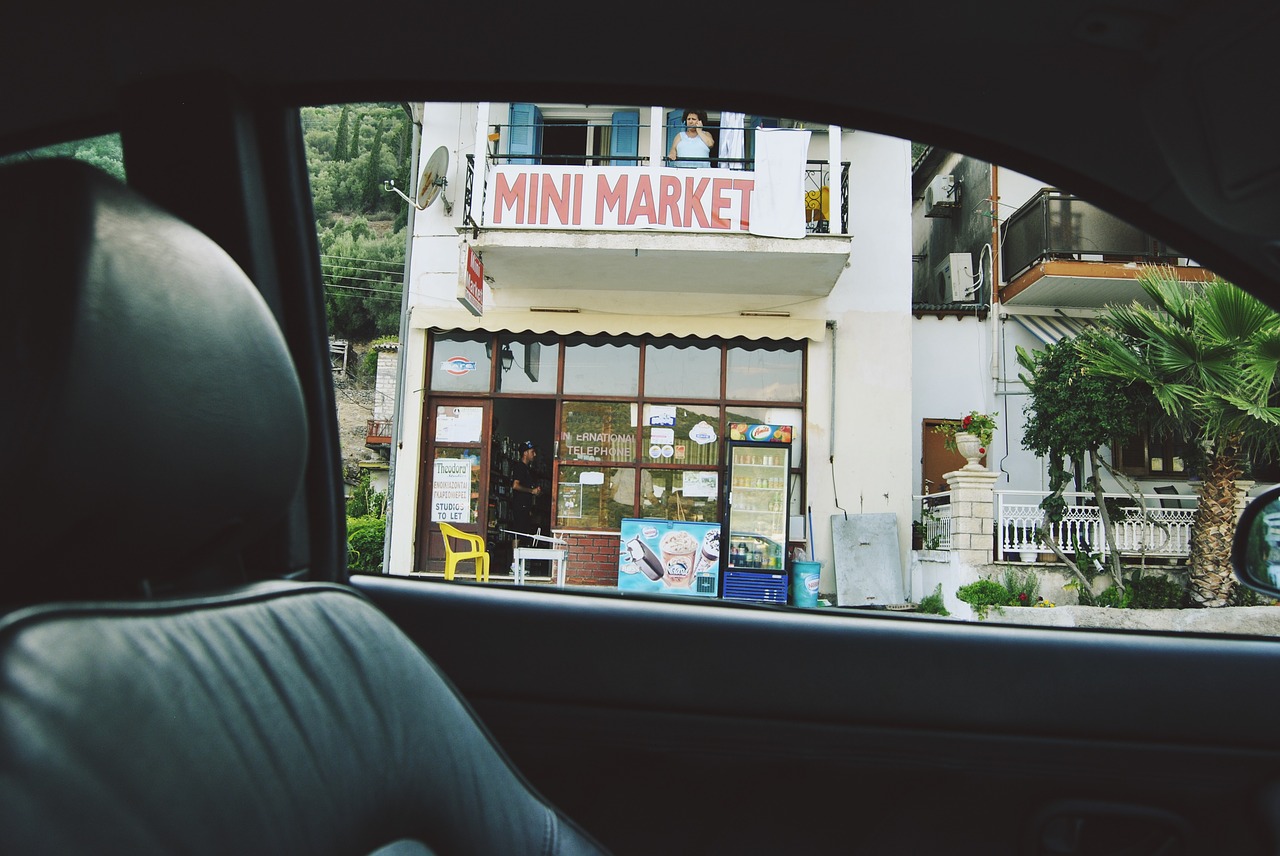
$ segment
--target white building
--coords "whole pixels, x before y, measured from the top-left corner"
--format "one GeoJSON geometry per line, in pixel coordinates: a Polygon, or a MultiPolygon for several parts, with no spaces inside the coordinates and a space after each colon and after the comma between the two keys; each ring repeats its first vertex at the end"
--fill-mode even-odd
{"type": "Polygon", "coordinates": [[[422,106],[420,162],[448,183],[413,189],[424,208],[414,213],[404,340],[387,570],[395,574],[439,572],[442,558],[436,519],[488,534],[495,576],[504,573],[511,469],[517,444],[529,439],[539,448],[538,475],[546,489],[535,521],[570,540],[569,585],[616,584],[620,518],[641,517],[715,521],[724,511],[724,440],[737,422],[791,426],[793,437],[787,555],[799,546],[823,564],[822,591],[835,591],[831,517],[892,513],[905,577],[915,479],[912,401],[912,217],[910,145],[904,140],[780,119],[734,116],[706,106],[716,146],[701,169],[666,164],[671,138],[682,131],[683,106],[430,103],[422,106]],[[466,306],[467,270],[484,283],[483,295],[466,306]],[[435,460],[467,460],[471,473],[470,505],[466,504],[465,468],[435,460]],[[670,431],[652,414],[674,417],[670,431]]]}

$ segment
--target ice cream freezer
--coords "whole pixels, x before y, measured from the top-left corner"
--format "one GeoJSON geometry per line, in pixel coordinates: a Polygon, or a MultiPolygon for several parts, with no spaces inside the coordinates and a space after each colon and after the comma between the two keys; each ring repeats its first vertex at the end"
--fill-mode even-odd
{"type": "Polygon", "coordinates": [[[720,559],[720,524],[671,520],[655,518],[624,518],[621,522],[618,586],[623,591],[657,592],[711,598],[719,597],[720,559]]]}

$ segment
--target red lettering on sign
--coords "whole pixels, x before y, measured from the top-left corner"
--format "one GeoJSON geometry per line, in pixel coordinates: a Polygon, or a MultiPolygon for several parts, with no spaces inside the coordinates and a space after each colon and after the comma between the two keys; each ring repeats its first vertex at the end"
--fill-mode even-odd
{"type": "Polygon", "coordinates": [[[750,227],[750,208],[754,185],[754,179],[735,179],[733,183],[734,189],[739,190],[741,195],[741,210],[740,231],[748,231],[750,227]]]}
{"type": "Polygon", "coordinates": [[[625,174],[620,176],[616,186],[610,188],[607,175],[601,174],[597,180],[595,225],[603,225],[605,209],[616,210],[620,223],[625,216],[628,178],[625,174]]]}
{"type": "Polygon", "coordinates": [[[652,186],[649,175],[645,174],[638,177],[634,199],[628,212],[625,225],[635,225],[637,219],[643,216],[647,220],[649,225],[658,225],[656,218],[652,186]]]}
{"type": "Polygon", "coordinates": [[[685,178],[684,218],[686,226],[693,227],[695,218],[703,228],[710,228],[706,215],[702,196],[711,181],[705,178],[698,180],[691,176],[685,178]]]}
{"type": "Polygon", "coordinates": [[[494,225],[502,224],[504,210],[513,210],[515,214],[515,224],[523,224],[526,177],[523,173],[518,175],[513,183],[509,185],[507,176],[502,173],[497,173],[495,183],[494,225]]]}
{"type": "Polygon", "coordinates": [[[732,188],[733,180],[726,178],[714,178],[712,181],[711,224],[713,228],[728,230],[731,224],[722,212],[731,205],[726,193],[732,188]]]}
{"type": "Polygon", "coordinates": [[[679,177],[667,175],[661,175],[659,186],[658,217],[660,222],[678,228],[684,225],[683,220],[680,214],[679,203],[681,192],[681,182],[679,177]]]}
{"type": "Polygon", "coordinates": [[[557,217],[557,222],[561,225],[567,224],[569,218],[570,186],[570,177],[567,173],[561,177],[561,185],[558,189],[553,181],[553,176],[548,174],[543,176],[542,183],[542,192],[540,202],[540,224],[548,225],[551,210],[554,209],[557,217]]]}
{"type": "Polygon", "coordinates": [[[583,177],[582,173],[576,173],[573,178],[573,209],[572,225],[581,225],[583,186],[583,177]]]}

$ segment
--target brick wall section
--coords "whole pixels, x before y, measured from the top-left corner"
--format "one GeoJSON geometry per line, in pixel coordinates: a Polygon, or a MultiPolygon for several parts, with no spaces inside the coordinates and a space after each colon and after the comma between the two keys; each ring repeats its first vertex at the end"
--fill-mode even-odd
{"type": "Polygon", "coordinates": [[[590,534],[568,533],[563,535],[569,546],[566,575],[566,586],[589,586],[616,587],[618,578],[618,566],[620,551],[620,532],[602,532],[590,534]]]}

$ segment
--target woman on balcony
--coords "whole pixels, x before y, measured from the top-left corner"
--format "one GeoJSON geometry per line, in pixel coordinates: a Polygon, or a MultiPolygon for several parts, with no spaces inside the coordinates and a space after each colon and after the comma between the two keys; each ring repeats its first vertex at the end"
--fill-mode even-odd
{"type": "Polygon", "coordinates": [[[684,114],[686,129],[675,138],[668,154],[668,160],[672,166],[689,168],[710,167],[710,151],[715,142],[714,137],[702,127],[707,120],[705,112],[689,109],[684,114]]]}

